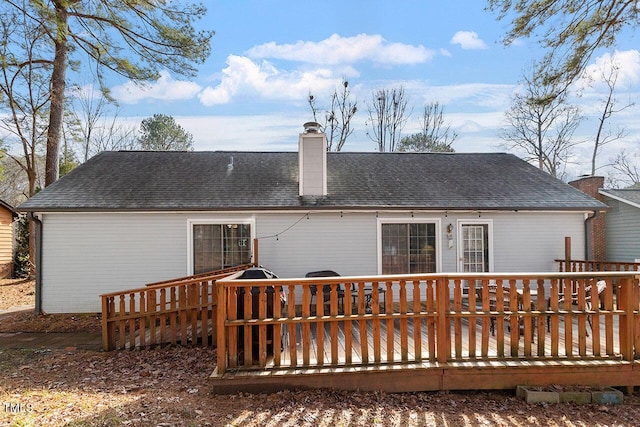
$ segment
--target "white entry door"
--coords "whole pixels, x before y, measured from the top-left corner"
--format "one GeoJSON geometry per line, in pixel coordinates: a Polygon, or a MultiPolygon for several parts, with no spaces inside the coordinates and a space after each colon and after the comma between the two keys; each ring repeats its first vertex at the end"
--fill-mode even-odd
{"type": "Polygon", "coordinates": [[[460,222],[459,225],[458,253],[459,257],[459,272],[487,272],[492,271],[492,267],[491,234],[491,224],[486,222],[475,222],[471,223],[465,222],[460,222]]]}

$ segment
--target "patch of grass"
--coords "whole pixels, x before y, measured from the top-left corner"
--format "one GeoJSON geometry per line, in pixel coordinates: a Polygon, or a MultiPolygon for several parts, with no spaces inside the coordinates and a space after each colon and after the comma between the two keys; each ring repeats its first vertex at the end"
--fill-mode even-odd
{"type": "Polygon", "coordinates": [[[82,427],[99,426],[103,427],[120,426],[127,420],[118,415],[112,410],[102,413],[95,417],[88,419],[75,420],[65,425],[71,427],[82,427]]]}

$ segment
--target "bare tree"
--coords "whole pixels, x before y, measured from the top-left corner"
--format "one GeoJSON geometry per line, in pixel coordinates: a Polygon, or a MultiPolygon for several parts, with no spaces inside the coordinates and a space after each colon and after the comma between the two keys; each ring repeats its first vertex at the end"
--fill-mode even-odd
{"type": "Polygon", "coordinates": [[[424,106],[423,114],[420,119],[421,123],[421,131],[415,134],[403,137],[399,141],[397,149],[403,152],[452,152],[456,151],[452,147],[453,142],[457,139],[458,135],[444,120],[444,107],[437,102],[432,102],[424,106]]]}
{"type": "MultiPolygon", "coordinates": [[[[0,95],[0,104],[6,113],[0,120],[0,127],[8,135],[2,143],[19,147],[17,152],[7,149],[7,156],[16,164],[26,177],[27,186],[23,191],[26,198],[35,194],[39,178],[38,169],[38,153],[42,153],[44,149],[43,143],[46,137],[48,129],[47,116],[49,116],[51,93],[48,79],[53,63],[39,59],[40,52],[47,36],[46,28],[39,23],[32,21],[26,13],[11,10],[4,14],[0,24],[0,62],[1,66],[0,95]]],[[[35,273],[34,255],[35,251],[35,229],[33,221],[29,220],[29,245],[30,275],[35,273]]]]}
{"type": "Polygon", "coordinates": [[[38,179],[37,160],[38,153],[44,153],[44,142],[47,132],[47,118],[49,111],[50,94],[48,77],[52,64],[46,61],[36,61],[40,47],[46,37],[46,29],[40,25],[35,25],[26,15],[11,10],[0,22],[0,59],[1,65],[0,104],[7,113],[0,120],[0,126],[8,135],[5,139],[5,144],[18,146],[20,154],[12,150],[7,151],[8,156],[15,162],[26,175],[28,184],[25,195],[30,198],[35,192],[38,179]]]}
{"type": "Polygon", "coordinates": [[[634,186],[636,187],[640,185],[640,168],[638,167],[637,154],[633,155],[624,150],[622,150],[612,161],[612,167],[619,175],[619,177],[610,177],[611,181],[619,182],[626,186],[634,186]]]}
{"type": "Polygon", "coordinates": [[[104,151],[133,149],[137,147],[136,126],[126,126],[119,121],[119,108],[117,104],[105,96],[102,91],[91,89],[78,88],[73,92],[77,108],[73,108],[72,112],[80,137],[80,158],[83,163],[99,152],[104,151]]]}
{"type": "Polygon", "coordinates": [[[331,104],[329,109],[325,111],[323,124],[318,120],[319,110],[316,104],[316,98],[313,94],[309,94],[308,101],[311,110],[315,121],[321,124],[322,131],[327,135],[328,151],[341,151],[345,144],[347,139],[353,132],[351,125],[351,121],[357,111],[357,101],[352,99],[348,81],[343,79],[341,84],[342,88],[339,94],[336,87],[331,96],[331,104]]]}
{"type": "Polygon", "coordinates": [[[0,4],[0,10],[4,17],[15,10],[30,21],[28,25],[35,25],[43,29],[44,39],[37,54],[25,60],[38,64],[46,62],[50,67],[47,77],[50,91],[46,145],[45,185],[49,185],[58,178],[59,156],[65,106],[66,79],[67,69],[77,70],[81,61],[95,65],[96,75],[102,87],[104,83],[104,72],[112,72],[138,82],[143,82],[156,79],[163,68],[182,75],[195,75],[195,64],[204,63],[210,52],[210,42],[213,32],[208,30],[197,31],[193,23],[207,12],[203,5],[184,2],[164,1],[159,2],[137,1],[116,2],[104,0],[54,0],[44,1],[6,0],[0,4]]]}
{"type": "Polygon", "coordinates": [[[403,86],[396,88],[379,90],[372,93],[372,103],[368,107],[369,118],[366,123],[370,129],[367,134],[371,140],[378,144],[378,152],[391,152],[396,151],[397,145],[400,140],[401,133],[411,112],[407,112],[407,101],[405,92],[403,86]]]}
{"type": "MultiPolygon", "coordinates": [[[[12,157],[6,156],[0,162],[2,173],[2,179],[0,179],[0,198],[13,206],[17,206],[29,198],[29,190],[30,184],[28,178],[23,169],[20,163],[16,161],[16,156],[12,157]]],[[[35,159],[37,171],[36,170],[37,179],[35,186],[36,188],[43,187],[44,167],[44,159],[43,155],[37,155],[35,159]]]]}
{"type": "Polygon", "coordinates": [[[523,83],[524,92],[515,94],[512,101],[512,106],[505,114],[509,127],[502,130],[501,137],[505,142],[506,147],[520,152],[527,161],[536,161],[540,169],[546,171],[555,177],[560,177],[562,168],[566,166],[572,153],[572,148],[583,141],[572,140],[573,133],[581,121],[582,117],[578,108],[567,104],[565,93],[559,85],[545,82],[539,74],[532,78],[525,77],[523,83]]]}
{"type": "Polygon", "coordinates": [[[591,175],[595,175],[597,168],[597,157],[602,146],[623,138],[627,135],[626,127],[619,125],[614,129],[611,126],[607,127],[606,124],[613,115],[633,106],[635,103],[628,103],[620,107],[617,107],[618,102],[614,95],[616,85],[619,74],[619,66],[613,62],[608,66],[603,66],[600,70],[600,79],[606,84],[607,92],[601,103],[602,107],[602,111],[598,119],[598,125],[594,142],[591,161],[591,175]]]}
{"type": "Polygon", "coordinates": [[[89,154],[90,157],[103,151],[126,150],[130,150],[138,148],[137,134],[138,130],[136,125],[128,125],[120,121],[119,116],[119,111],[115,111],[114,115],[109,117],[105,116],[100,125],[95,128],[92,134],[92,139],[89,154]]]}
{"type": "Polygon", "coordinates": [[[102,93],[97,93],[92,86],[89,90],[85,90],[78,88],[74,91],[75,97],[79,106],[79,110],[74,108],[73,113],[79,125],[82,138],[81,145],[81,153],[83,162],[86,162],[90,157],[93,133],[98,125],[98,122],[103,116],[108,105],[109,101],[102,93]]]}

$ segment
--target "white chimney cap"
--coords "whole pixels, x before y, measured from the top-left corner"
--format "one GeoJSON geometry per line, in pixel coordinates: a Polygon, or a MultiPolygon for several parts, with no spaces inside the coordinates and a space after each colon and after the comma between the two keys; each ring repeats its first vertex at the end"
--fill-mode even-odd
{"type": "Polygon", "coordinates": [[[320,124],[316,122],[312,121],[304,123],[303,127],[304,127],[306,133],[318,133],[320,129],[320,124]]]}

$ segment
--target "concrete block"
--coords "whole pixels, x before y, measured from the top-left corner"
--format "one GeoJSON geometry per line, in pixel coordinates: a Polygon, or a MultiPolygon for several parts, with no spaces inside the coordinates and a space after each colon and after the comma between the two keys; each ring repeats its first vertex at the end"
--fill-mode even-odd
{"type": "Polygon", "coordinates": [[[560,403],[567,402],[571,402],[579,404],[588,404],[592,402],[592,393],[589,391],[563,391],[559,393],[559,399],[560,403]]]}
{"type": "Polygon", "coordinates": [[[602,390],[592,391],[592,402],[598,404],[623,404],[623,393],[616,389],[608,387],[602,390]]]}
{"type": "Polygon", "coordinates": [[[550,391],[538,390],[534,387],[517,386],[516,395],[521,397],[528,403],[560,403],[559,393],[555,391],[550,391]]]}

